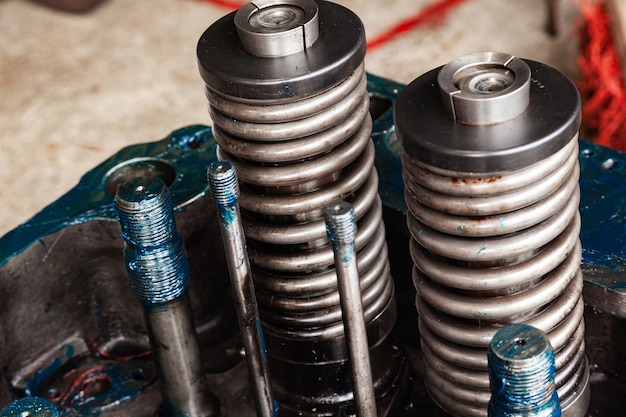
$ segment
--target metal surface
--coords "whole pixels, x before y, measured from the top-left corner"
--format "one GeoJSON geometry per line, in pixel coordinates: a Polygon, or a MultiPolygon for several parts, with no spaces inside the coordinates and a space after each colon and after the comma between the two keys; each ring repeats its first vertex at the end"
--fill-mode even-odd
{"type": "MultiPolygon", "coordinates": [[[[27,384],[33,394],[44,397],[75,382],[77,374],[102,365],[104,375],[127,384],[116,383],[117,390],[104,386],[95,392],[88,390],[72,408],[62,410],[65,416],[156,417],[160,403],[159,384],[148,354],[149,346],[141,307],[130,291],[121,255],[122,246],[110,191],[125,178],[149,174],[166,179],[172,193],[178,230],[184,240],[191,269],[190,294],[209,384],[220,400],[223,412],[233,416],[253,417],[255,413],[245,362],[236,365],[240,348],[231,340],[238,327],[228,285],[227,268],[219,238],[218,218],[207,195],[206,168],[216,157],[212,129],[205,126],[188,126],[158,141],[124,148],[84,175],[79,184],[28,222],[0,238],[0,333],[5,335],[6,347],[0,358],[6,379],[11,382],[12,399],[23,395],[27,384]]],[[[581,201],[584,290],[587,304],[585,342],[590,361],[592,394],[588,417],[621,417],[626,386],[626,357],[623,347],[626,342],[626,295],[623,274],[626,257],[626,231],[623,227],[623,209],[626,205],[626,158],[625,154],[581,140],[579,158],[581,166],[581,201]]],[[[372,137],[376,146],[376,162],[380,179],[379,191],[385,208],[388,240],[400,312],[393,334],[395,346],[405,352],[415,380],[415,390],[397,393],[401,406],[388,414],[403,417],[446,415],[432,403],[423,387],[424,369],[416,333],[416,321],[408,245],[398,144],[390,107],[404,85],[367,75],[374,121],[372,137]]],[[[9,397],[0,380],[0,399],[9,397]]],[[[373,358],[372,364],[397,359],[373,358]]]]}
{"type": "Polygon", "coordinates": [[[200,38],[197,49],[200,74],[209,88],[227,95],[247,99],[276,101],[289,100],[314,95],[329,88],[329,82],[335,83],[348,77],[363,60],[365,53],[365,33],[361,22],[355,14],[339,5],[319,0],[319,21],[324,23],[320,25],[319,39],[304,52],[268,59],[261,59],[242,50],[234,21],[234,12],[222,18],[210,26],[200,38]]]}
{"type": "Polygon", "coordinates": [[[177,231],[173,215],[172,199],[165,183],[158,176],[148,180],[139,178],[120,184],[116,193],[115,208],[119,218],[123,237],[125,241],[124,256],[131,288],[134,294],[143,305],[147,328],[157,369],[159,375],[164,414],[168,416],[212,417],[218,414],[219,406],[214,397],[209,393],[204,374],[188,292],[189,266],[181,238],[177,231]]]}
{"type": "Polygon", "coordinates": [[[313,45],[319,36],[319,24],[318,7],[314,0],[256,0],[241,7],[235,14],[234,19],[241,45],[246,52],[255,56],[270,58],[284,56],[301,52],[313,45]]]}
{"type": "Polygon", "coordinates": [[[354,243],[357,232],[356,218],[353,207],[348,203],[341,201],[331,205],[326,209],[325,220],[329,239],[332,243],[334,255],[344,330],[349,351],[356,412],[358,417],[377,417],[376,401],[372,375],[366,326],[363,309],[361,290],[354,243]]]}
{"type": "Polygon", "coordinates": [[[489,417],[533,416],[556,417],[561,417],[561,411],[560,402],[555,387],[555,364],[554,351],[546,334],[538,329],[524,324],[512,324],[501,329],[494,335],[488,350],[488,357],[491,397],[488,413],[489,417]]]}
{"type": "Polygon", "coordinates": [[[472,172],[480,174],[521,169],[545,158],[564,146],[577,134],[580,118],[580,98],[574,84],[564,75],[536,62],[525,60],[532,73],[532,80],[530,84],[530,99],[533,104],[517,117],[499,124],[479,126],[455,122],[443,109],[440,89],[436,86],[440,68],[433,69],[409,84],[403,92],[405,99],[396,103],[395,118],[403,122],[395,124],[399,137],[409,137],[419,132],[422,140],[403,143],[405,150],[425,164],[448,171],[472,172]]]}
{"type": "Polygon", "coordinates": [[[412,237],[410,247],[414,263],[413,282],[417,291],[416,301],[429,392],[439,405],[454,414],[470,416],[486,416],[489,399],[487,367],[484,362],[485,351],[496,331],[504,325],[521,322],[540,328],[548,334],[556,352],[557,388],[565,416],[583,416],[588,405],[587,362],[584,354],[581,258],[578,179],[579,175],[577,133],[565,140],[562,135],[571,129],[571,120],[579,120],[577,91],[570,82],[567,94],[562,91],[564,77],[555,70],[530,62],[543,77],[531,86],[531,106],[520,116],[528,130],[516,132],[518,136],[528,136],[521,143],[507,143],[511,155],[526,155],[530,160],[521,157],[514,165],[477,173],[472,167],[484,166],[475,155],[480,153],[488,161],[492,156],[487,152],[502,125],[515,123],[516,119],[496,125],[472,125],[456,124],[440,117],[427,121],[415,116],[421,107],[432,104],[416,93],[425,89],[437,90],[432,72],[420,78],[404,90],[397,102],[395,120],[403,150],[402,159],[408,227],[412,237]],[[555,108],[552,114],[569,114],[567,119],[550,118],[553,132],[544,136],[536,136],[536,125],[545,130],[545,117],[530,117],[543,102],[553,103],[553,94],[557,95],[563,108],[555,108]],[[439,138],[429,136],[432,131],[440,132],[450,143],[447,152],[468,160],[452,170],[439,160],[439,149],[427,148],[439,138]],[[412,130],[416,117],[426,124],[421,130],[412,130]]]}
{"type": "Polygon", "coordinates": [[[276,416],[277,408],[271,392],[270,380],[267,360],[267,353],[257,305],[250,265],[248,257],[238,201],[240,194],[237,177],[233,166],[227,162],[214,162],[209,167],[207,175],[212,197],[216,203],[221,226],[222,238],[226,254],[239,321],[239,328],[241,333],[256,404],[257,416],[262,417],[276,416]]]}
{"type": "Polygon", "coordinates": [[[456,59],[445,65],[438,74],[437,80],[441,93],[443,106],[449,117],[457,122],[473,125],[490,125],[504,122],[513,119],[525,111],[529,103],[531,76],[529,67],[523,60],[507,54],[490,52],[467,55],[456,59]]]}
{"type": "MultiPolygon", "coordinates": [[[[392,345],[388,338],[396,318],[393,281],[389,271],[381,204],[378,194],[378,177],[374,167],[375,151],[370,137],[372,126],[363,60],[365,44],[362,23],[354,14],[333,3],[319,2],[320,37],[303,52],[294,52],[285,57],[261,58],[251,55],[235,62],[230,59],[241,52],[240,43],[226,43],[209,58],[204,49],[217,38],[228,37],[236,23],[228,16],[212,25],[199,41],[198,54],[201,75],[205,82],[219,159],[229,161],[236,168],[241,190],[240,203],[263,329],[267,344],[273,391],[284,415],[326,416],[351,406],[353,398],[348,351],[344,332],[332,247],[326,235],[324,212],[327,206],[341,198],[352,203],[360,226],[355,243],[363,295],[363,305],[372,355],[381,359],[389,354],[395,361],[379,361],[373,372],[378,397],[393,398],[390,392],[399,390],[397,379],[403,374],[400,356],[391,355],[392,345]],[[280,79],[280,84],[290,86],[290,93],[279,100],[260,88],[272,82],[271,78],[280,79]],[[271,77],[263,70],[267,65],[272,67],[271,77]],[[316,380],[324,381],[318,385],[309,383],[316,380]],[[256,90],[244,89],[250,83],[256,90]]],[[[290,31],[288,24],[276,32],[290,31]]]]}

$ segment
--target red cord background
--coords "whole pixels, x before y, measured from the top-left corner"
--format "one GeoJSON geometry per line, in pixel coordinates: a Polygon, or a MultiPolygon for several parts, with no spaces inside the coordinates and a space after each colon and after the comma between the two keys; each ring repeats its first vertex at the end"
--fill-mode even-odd
{"type": "Polygon", "coordinates": [[[597,143],[626,152],[626,96],[622,79],[617,51],[611,36],[609,18],[602,0],[598,1],[585,0],[581,4],[580,8],[584,23],[581,53],[578,60],[578,64],[581,72],[581,79],[578,84],[583,100],[582,112],[583,118],[583,125],[595,133],[595,137],[590,138],[597,143]]]}

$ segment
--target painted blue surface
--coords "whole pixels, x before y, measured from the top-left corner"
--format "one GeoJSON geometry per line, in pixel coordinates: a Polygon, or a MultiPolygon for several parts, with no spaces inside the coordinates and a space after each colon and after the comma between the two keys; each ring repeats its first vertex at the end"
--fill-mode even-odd
{"type": "Polygon", "coordinates": [[[205,173],[209,163],[216,160],[216,145],[214,141],[211,128],[203,125],[193,125],[176,130],[164,139],[156,142],[130,146],[121,150],[84,175],[76,186],[63,196],[42,210],[31,219],[0,238],[0,267],[40,239],[70,225],[79,224],[95,219],[117,221],[113,206],[113,197],[106,192],[105,183],[109,173],[117,167],[142,158],[149,158],[162,161],[172,166],[175,172],[175,181],[169,186],[175,206],[183,206],[205,195],[207,188],[205,173]]]}
{"type": "MultiPolygon", "coordinates": [[[[623,270],[626,266],[626,155],[618,151],[580,140],[580,149],[579,160],[581,167],[581,176],[580,180],[581,196],[580,211],[583,221],[582,225],[581,238],[583,245],[583,261],[590,264],[598,265],[617,270],[623,270]]],[[[616,288],[626,288],[626,282],[615,283],[616,288]]]]}
{"type": "Polygon", "coordinates": [[[33,417],[59,417],[60,414],[56,407],[50,402],[45,399],[37,397],[26,397],[21,399],[20,399],[13,402],[4,408],[0,413],[0,417],[22,417],[26,415],[33,417]]]}

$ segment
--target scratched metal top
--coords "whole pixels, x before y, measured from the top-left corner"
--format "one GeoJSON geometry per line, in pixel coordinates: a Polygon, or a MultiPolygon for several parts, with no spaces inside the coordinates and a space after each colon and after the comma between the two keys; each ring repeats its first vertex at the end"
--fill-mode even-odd
{"type": "MultiPolygon", "coordinates": [[[[116,220],[111,189],[115,184],[116,176],[151,173],[163,177],[170,187],[174,204],[179,208],[205,195],[207,191],[206,170],[209,164],[216,159],[212,129],[202,124],[180,128],[159,141],[124,148],[84,175],[78,185],[58,200],[45,208],[31,219],[0,238],[0,267],[41,238],[68,226],[96,219],[116,220]]],[[[580,207],[583,223],[581,235],[586,286],[599,291],[585,300],[622,317],[626,317],[626,306],[618,308],[606,308],[612,297],[626,298],[626,279],[621,272],[626,270],[626,154],[581,140],[579,161],[581,165],[580,185],[582,193],[580,207]],[[609,295],[609,299],[601,300],[600,294],[609,295]]],[[[400,148],[395,136],[391,106],[404,85],[373,76],[368,74],[368,88],[374,104],[374,130],[372,136],[377,149],[376,163],[380,178],[380,194],[386,207],[404,213],[405,209],[399,154],[400,148]]]]}

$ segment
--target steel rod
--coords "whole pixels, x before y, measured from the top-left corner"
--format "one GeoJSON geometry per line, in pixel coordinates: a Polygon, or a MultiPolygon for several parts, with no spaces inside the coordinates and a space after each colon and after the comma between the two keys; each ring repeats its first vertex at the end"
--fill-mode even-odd
{"type": "Polygon", "coordinates": [[[260,321],[249,259],[248,257],[238,201],[239,197],[239,187],[235,169],[228,161],[211,163],[207,173],[211,194],[216,203],[221,227],[223,243],[226,255],[239,322],[240,329],[255,398],[258,417],[270,417],[276,415],[277,407],[271,392],[269,372],[267,360],[267,352],[260,321]]]}
{"type": "Polygon", "coordinates": [[[357,269],[356,254],[354,242],[357,230],[356,219],[353,207],[349,203],[340,201],[327,208],[325,217],[328,235],[333,247],[342,315],[351,364],[355,405],[358,417],[377,417],[376,402],[370,360],[370,355],[362,301],[359,273],[357,269]]]}

